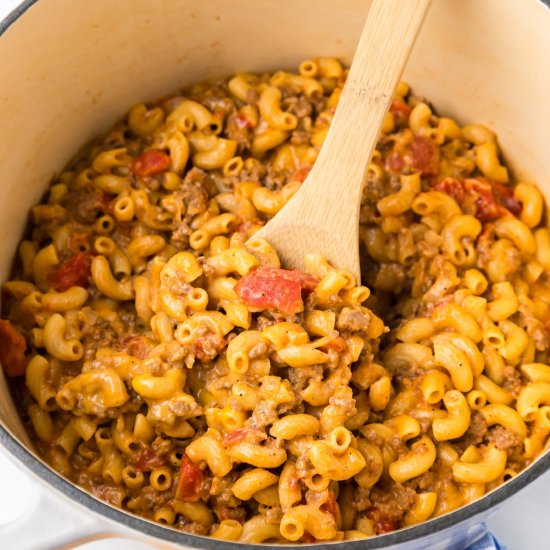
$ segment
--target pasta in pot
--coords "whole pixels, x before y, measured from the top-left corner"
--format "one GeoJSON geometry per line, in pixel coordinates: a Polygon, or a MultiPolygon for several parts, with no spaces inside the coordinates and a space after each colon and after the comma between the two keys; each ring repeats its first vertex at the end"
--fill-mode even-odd
{"type": "Polygon", "coordinates": [[[253,234],[286,204],[304,181],[326,136],[348,70],[334,58],[303,61],[298,73],[244,74],[192,86],[180,95],[134,106],[108,134],[92,144],[54,179],[45,202],[32,208],[32,230],[20,246],[14,277],[3,286],[3,318],[0,322],[0,360],[8,378],[24,377],[24,384],[12,384],[23,415],[42,455],[60,472],[96,496],[133,513],[188,532],[241,542],[305,542],[360,539],[418,523],[470,503],[517,474],[545,450],[550,429],[550,291],[550,239],[541,192],[532,182],[516,182],[502,162],[494,133],[480,125],[461,126],[441,116],[400,82],[367,173],[360,222],[363,284],[318,254],[307,255],[305,272],[284,268],[271,244],[253,234]]]}

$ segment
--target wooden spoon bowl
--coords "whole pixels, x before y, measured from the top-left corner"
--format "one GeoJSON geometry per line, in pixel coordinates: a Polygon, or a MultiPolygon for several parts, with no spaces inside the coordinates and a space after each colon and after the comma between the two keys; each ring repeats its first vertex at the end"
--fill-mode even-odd
{"type": "Polygon", "coordinates": [[[391,103],[394,91],[430,4],[430,0],[374,0],[371,7],[335,114],[325,141],[312,170],[299,190],[280,212],[253,236],[266,239],[274,246],[285,266],[304,269],[304,256],[308,253],[322,253],[336,267],[349,270],[360,280],[359,250],[359,215],[366,172],[379,136],[381,125],[391,103]]]}

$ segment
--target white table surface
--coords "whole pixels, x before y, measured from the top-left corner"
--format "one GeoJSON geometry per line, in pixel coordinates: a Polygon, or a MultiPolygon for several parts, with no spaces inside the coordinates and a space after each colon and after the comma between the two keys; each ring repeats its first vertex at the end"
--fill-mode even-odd
{"type": "MultiPolygon", "coordinates": [[[[0,549],[5,550],[34,550],[40,546],[39,540],[43,540],[45,533],[54,530],[56,520],[61,530],[67,521],[85,522],[84,512],[70,507],[71,513],[67,518],[67,503],[57,496],[44,495],[42,487],[29,476],[13,465],[0,448],[0,549]],[[46,525],[36,525],[36,530],[20,532],[16,546],[11,545],[9,549],[2,544],[3,534],[17,527],[17,519],[23,513],[31,508],[36,500],[43,498],[53,508],[46,525]],[[56,514],[56,506],[60,513],[56,514]]],[[[505,502],[487,523],[493,534],[510,550],[550,550],[550,471],[509,501],[505,502]]],[[[81,546],[81,550],[147,550],[148,545],[131,541],[105,541],[81,546]]],[[[19,4],[21,0],[0,0],[0,21],[19,4]]]]}

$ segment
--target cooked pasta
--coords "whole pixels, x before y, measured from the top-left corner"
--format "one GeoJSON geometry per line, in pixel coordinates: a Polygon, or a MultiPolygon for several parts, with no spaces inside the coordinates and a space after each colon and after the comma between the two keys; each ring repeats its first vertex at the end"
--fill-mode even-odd
{"type": "Polygon", "coordinates": [[[12,384],[23,416],[40,454],[66,476],[96,496],[133,513],[187,532],[240,542],[308,542],[364,538],[405,527],[445,513],[478,498],[530,464],[546,448],[550,427],[550,292],[550,243],[542,195],[533,182],[516,182],[502,161],[495,134],[479,124],[464,126],[439,114],[403,82],[398,86],[367,174],[360,223],[363,282],[317,255],[307,255],[305,272],[284,268],[270,243],[250,237],[289,201],[311,170],[330,125],[348,70],[334,58],[304,60],[297,73],[244,74],[191,86],[183,94],[135,106],[103,137],[94,142],[53,181],[46,203],[32,208],[32,228],[21,246],[12,279],[3,286],[3,318],[0,322],[0,359],[6,376],[25,382],[12,384]]]}

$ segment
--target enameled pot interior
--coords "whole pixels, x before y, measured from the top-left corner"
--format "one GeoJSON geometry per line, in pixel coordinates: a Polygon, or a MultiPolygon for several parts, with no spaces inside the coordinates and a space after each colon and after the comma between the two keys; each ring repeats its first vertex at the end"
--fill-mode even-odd
{"type": "MultiPolygon", "coordinates": [[[[3,178],[0,187],[0,282],[6,279],[31,206],[40,199],[51,177],[82,147],[136,102],[162,96],[192,82],[238,71],[257,71],[296,67],[301,60],[317,56],[337,56],[349,63],[370,3],[364,0],[232,0],[163,0],[162,5],[154,0],[71,0],[30,0],[0,27],[0,65],[3,77],[0,92],[0,167],[3,178]]],[[[550,138],[550,104],[547,95],[550,84],[550,9],[538,0],[507,1],[493,0],[438,0],[433,3],[404,75],[417,94],[425,95],[441,112],[457,118],[460,123],[479,122],[496,130],[506,158],[519,178],[537,182],[550,199],[550,165],[547,161],[550,138]]],[[[0,371],[0,424],[5,428],[0,439],[42,476],[46,471],[18,445],[30,446],[0,371]]],[[[538,464],[502,489],[483,499],[474,512],[456,511],[450,523],[443,517],[430,524],[443,526],[481,511],[504,497],[504,493],[541,473],[547,464],[538,464]]],[[[421,526],[409,530],[413,537],[425,528],[421,526]]],[[[397,542],[396,534],[381,538],[397,542]]],[[[62,483],[52,477],[49,481],[64,488],[62,483]]],[[[125,515],[116,511],[117,520],[125,515]]]]}

